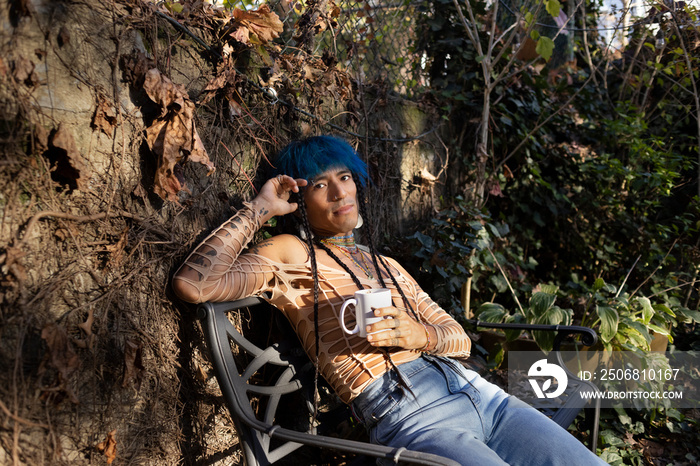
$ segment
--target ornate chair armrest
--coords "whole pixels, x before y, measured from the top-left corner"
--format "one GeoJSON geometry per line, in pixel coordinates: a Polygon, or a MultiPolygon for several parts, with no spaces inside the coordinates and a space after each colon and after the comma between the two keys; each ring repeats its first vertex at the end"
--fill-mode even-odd
{"type": "Polygon", "coordinates": [[[472,319],[467,321],[476,327],[536,331],[552,331],[557,332],[554,343],[554,351],[559,351],[561,343],[566,336],[574,334],[580,334],[582,343],[586,346],[593,346],[597,341],[597,333],[592,329],[587,327],[577,326],[551,325],[520,323],[496,323],[486,322],[472,319]]]}

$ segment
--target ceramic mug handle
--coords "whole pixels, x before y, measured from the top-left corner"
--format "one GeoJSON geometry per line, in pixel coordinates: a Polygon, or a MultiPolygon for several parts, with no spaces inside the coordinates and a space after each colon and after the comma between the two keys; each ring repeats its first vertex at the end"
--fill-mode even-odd
{"type": "Polygon", "coordinates": [[[340,314],[339,318],[342,329],[347,333],[352,335],[358,333],[360,326],[358,321],[353,330],[349,330],[345,325],[344,320],[344,314],[346,309],[349,304],[355,306],[357,313],[357,299],[353,298],[345,300],[341,307],[340,314]]]}

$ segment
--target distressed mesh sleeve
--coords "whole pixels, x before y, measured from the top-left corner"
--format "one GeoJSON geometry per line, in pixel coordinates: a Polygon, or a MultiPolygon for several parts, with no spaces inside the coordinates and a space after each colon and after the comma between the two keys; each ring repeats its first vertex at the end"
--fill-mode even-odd
{"type": "Polygon", "coordinates": [[[213,232],[191,253],[175,275],[173,284],[181,298],[194,303],[209,301],[222,301],[233,300],[252,295],[264,290],[273,273],[270,263],[255,255],[241,255],[241,251],[245,248],[262,224],[261,214],[253,209],[249,203],[213,232]]]}
{"type": "Polygon", "coordinates": [[[424,323],[434,328],[437,336],[433,349],[427,352],[431,354],[465,358],[470,357],[471,341],[461,325],[456,321],[425,293],[415,280],[394,259],[386,258],[400,273],[401,279],[405,285],[404,290],[409,294],[408,298],[414,301],[418,314],[424,323]]]}
{"type": "Polygon", "coordinates": [[[457,322],[425,293],[418,286],[417,301],[418,312],[428,325],[432,326],[435,330],[437,335],[437,340],[433,349],[429,351],[430,354],[459,357],[469,357],[471,349],[471,341],[464,330],[461,325],[457,322]]]}

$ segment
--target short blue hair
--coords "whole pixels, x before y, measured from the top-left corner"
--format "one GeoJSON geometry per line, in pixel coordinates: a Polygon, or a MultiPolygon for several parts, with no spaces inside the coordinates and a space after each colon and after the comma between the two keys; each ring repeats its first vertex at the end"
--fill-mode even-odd
{"type": "Polygon", "coordinates": [[[295,178],[302,178],[308,180],[312,180],[320,174],[330,169],[347,168],[361,185],[366,187],[368,178],[367,166],[356,151],[345,140],[331,136],[316,136],[290,143],[280,151],[276,157],[274,175],[285,174],[295,178]]]}

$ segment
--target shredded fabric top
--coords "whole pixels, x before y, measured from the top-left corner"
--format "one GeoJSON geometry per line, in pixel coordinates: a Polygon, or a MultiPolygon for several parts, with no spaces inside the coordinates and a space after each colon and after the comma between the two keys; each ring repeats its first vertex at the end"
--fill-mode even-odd
{"type": "MultiPolygon", "coordinates": [[[[251,209],[243,209],[209,236],[188,258],[182,267],[190,267],[197,272],[198,280],[189,280],[176,274],[176,279],[192,289],[195,302],[233,300],[254,295],[262,295],[271,304],[282,311],[294,328],[305,350],[312,360],[316,359],[314,327],[314,287],[310,259],[301,264],[286,264],[278,263],[258,254],[240,253],[260,226],[259,216],[251,209]]],[[[340,308],[345,300],[351,298],[358,289],[350,275],[322,250],[316,250],[317,270],[319,278],[319,333],[320,349],[319,364],[320,372],[344,402],[349,403],[373,381],[379,378],[391,368],[391,362],[397,365],[414,360],[420,355],[420,351],[388,347],[386,353],[373,346],[357,334],[349,335],[344,332],[339,323],[340,308]]],[[[458,357],[469,357],[471,342],[461,326],[434,302],[429,297],[414,280],[405,274],[395,261],[385,257],[396,280],[423,323],[433,326],[437,335],[436,347],[430,353],[458,357]]],[[[388,278],[385,285],[392,290],[393,305],[406,312],[402,298],[388,278]]],[[[363,288],[381,288],[379,280],[358,276],[363,288]]]]}

